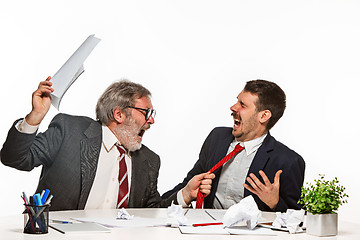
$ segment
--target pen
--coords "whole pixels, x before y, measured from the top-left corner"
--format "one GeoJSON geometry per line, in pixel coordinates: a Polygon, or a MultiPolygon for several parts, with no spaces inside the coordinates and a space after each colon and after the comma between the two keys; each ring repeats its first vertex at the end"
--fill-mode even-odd
{"type": "Polygon", "coordinates": [[[66,224],[72,224],[72,222],[59,220],[52,220],[53,223],[57,223],[66,224]]]}
{"type": "Polygon", "coordinates": [[[27,203],[25,197],[26,196],[24,192],[23,194],[25,195],[22,196],[22,200],[23,199],[25,203],[25,207],[26,207],[29,218],[28,223],[26,225],[27,228],[29,221],[31,225],[33,231],[36,231],[32,218],[29,208],[27,205],[27,203]]]}
{"type": "Polygon", "coordinates": [[[31,204],[28,199],[24,191],[23,193],[23,199],[25,203],[25,206],[27,206],[29,210],[30,210],[32,215],[34,216],[35,214],[34,209],[30,206],[28,205],[32,205],[31,204]]]}
{"type": "Polygon", "coordinates": [[[42,204],[45,204],[46,201],[50,192],[49,188],[48,190],[47,188],[44,192],[43,190],[44,194],[42,194],[41,198],[42,204]]]}
{"type": "Polygon", "coordinates": [[[43,190],[40,195],[41,200],[42,199],[45,193],[45,190],[43,190]]]}
{"type": "Polygon", "coordinates": [[[53,197],[53,195],[51,195],[46,201],[44,204],[45,205],[51,204],[50,203],[53,197]]]}
{"type": "Polygon", "coordinates": [[[220,222],[216,222],[212,223],[201,223],[191,225],[194,227],[202,226],[217,225],[221,225],[224,223],[220,222]]]}
{"type": "Polygon", "coordinates": [[[42,205],[41,198],[39,193],[37,193],[33,195],[33,198],[35,205],[40,206],[42,205]]]}

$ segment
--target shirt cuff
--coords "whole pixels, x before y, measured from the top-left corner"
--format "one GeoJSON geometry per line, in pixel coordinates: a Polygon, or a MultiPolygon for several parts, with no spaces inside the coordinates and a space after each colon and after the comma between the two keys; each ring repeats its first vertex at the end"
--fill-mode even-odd
{"type": "Polygon", "coordinates": [[[182,194],[182,190],[181,190],[177,192],[177,198],[178,204],[182,206],[183,207],[188,207],[190,206],[186,204],[183,198],[182,194]]]}
{"type": "Polygon", "coordinates": [[[38,129],[39,125],[33,126],[34,125],[29,125],[26,121],[25,119],[21,119],[23,120],[19,120],[15,125],[15,127],[19,132],[27,134],[31,134],[35,133],[38,129]]]}

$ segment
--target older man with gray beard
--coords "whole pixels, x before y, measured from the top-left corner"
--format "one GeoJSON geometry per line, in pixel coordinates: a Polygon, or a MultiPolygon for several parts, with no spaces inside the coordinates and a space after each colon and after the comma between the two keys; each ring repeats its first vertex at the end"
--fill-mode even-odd
{"type": "MultiPolygon", "coordinates": [[[[54,90],[49,76],[46,81],[40,82],[38,89],[32,94],[32,111],[23,119],[17,120],[10,129],[6,140],[1,151],[1,160],[3,164],[20,170],[31,171],[34,167],[43,166],[37,189],[38,193],[45,189],[49,189],[53,197],[50,210],[64,210],[133,207],[167,207],[177,196],[172,196],[167,199],[161,199],[157,189],[157,181],[160,164],[160,157],[141,143],[144,134],[154,122],[155,112],[150,99],[151,93],[141,85],[124,80],[116,82],[109,86],[99,99],[96,108],[97,121],[87,117],[62,114],[56,115],[45,132],[37,134],[38,127],[49,110],[51,103],[50,95],[54,90]]],[[[184,200],[189,203],[195,197],[199,188],[205,194],[209,194],[211,178],[207,173],[196,175],[189,183],[184,193],[184,200]]]]}

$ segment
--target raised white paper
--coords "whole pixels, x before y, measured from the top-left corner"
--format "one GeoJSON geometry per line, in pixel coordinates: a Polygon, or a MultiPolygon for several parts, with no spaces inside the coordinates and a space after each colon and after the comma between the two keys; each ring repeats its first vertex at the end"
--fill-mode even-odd
{"type": "Polygon", "coordinates": [[[83,64],[86,59],[101,39],[97,38],[93,35],[90,35],[80,46],[64,64],[55,74],[52,78],[51,81],[53,84],[54,91],[51,95],[52,100],[52,104],[55,108],[59,110],[59,106],[62,99],[65,93],[73,83],[84,71],[83,64]]]}

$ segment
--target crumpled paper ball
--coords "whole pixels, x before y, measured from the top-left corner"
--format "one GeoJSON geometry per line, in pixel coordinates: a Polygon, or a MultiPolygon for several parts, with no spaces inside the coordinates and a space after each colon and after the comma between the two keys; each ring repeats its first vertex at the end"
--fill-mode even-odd
{"type": "Polygon", "coordinates": [[[288,228],[287,229],[291,234],[299,232],[303,232],[303,229],[299,226],[300,224],[303,220],[305,212],[302,208],[301,210],[288,209],[286,213],[276,212],[276,218],[273,223],[272,226],[279,228],[284,227],[288,228]]]}
{"type": "Polygon", "coordinates": [[[184,214],[184,211],[181,205],[176,205],[172,203],[171,206],[168,207],[167,215],[168,217],[167,222],[173,227],[177,227],[183,225],[187,222],[187,220],[184,214]]]}
{"type": "Polygon", "coordinates": [[[248,229],[252,229],[255,228],[258,222],[261,217],[261,211],[259,210],[257,205],[253,197],[251,195],[244,198],[238,203],[234,205],[231,206],[226,212],[224,216],[222,221],[223,223],[226,227],[230,227],[239,222],[246,221],[248,229]]]}
{"type": "Polygon", "coordinates": [[[125,220],[129,220],[133,219],[134,216],[129,214],[126,210],[127,209],[123,208],[122,209],[121,208],[117,214],[117,219],[125,220]]]}

